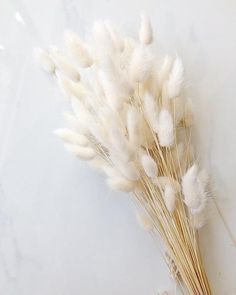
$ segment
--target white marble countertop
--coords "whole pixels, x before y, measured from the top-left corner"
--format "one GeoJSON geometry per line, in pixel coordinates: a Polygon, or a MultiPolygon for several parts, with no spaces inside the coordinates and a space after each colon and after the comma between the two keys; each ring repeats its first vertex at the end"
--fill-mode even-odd
{"type": "MultiPolygon", "coordinates": [[[[63,145],[51,134],[55,128],[63,126],[62,113],[68,106],[50,77],[37,68],[33,59],[33,47],[38,46],[42,47],[52,44],[61,45],[63,29],[69,28],[85,34],[95,19],[110,18],[133,36],[137,29],[140,10],[145,10],[151,17],[157,38],[157,48],[161,53],[178,54],[182,57],[186,66],[187,86],[195,104],[200,157],[213,176],[218,204],[231,231],[236,237],[236,131],[236,2],[232,0],[157,0],[116,1],[112,0],[0,0],[0,193],[0,293],[4,295],[137,295],[156,294],[160,288],[173,288],[167,269],[156,246],[150,236],[139,228],[136,221],[133,202],[125,195],[112,193],[105,185],[102,177],[81,162],[76,160],[64,150],[63,145]]],[[[218,215],[214,213],[209,224],[200,233],[205,262],[215,295],[236,295],[236,251],[218,215]]]]}

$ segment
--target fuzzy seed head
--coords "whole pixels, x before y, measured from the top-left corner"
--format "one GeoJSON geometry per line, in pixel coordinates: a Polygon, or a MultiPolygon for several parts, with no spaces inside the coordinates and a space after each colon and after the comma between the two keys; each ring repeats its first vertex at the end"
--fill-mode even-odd
{"type": "Polygon", "coordinates": [[[64,141],[68,143],[74,144],[75,145],[84,146],[88,145],[88,140],[85,135],[79,134],[76,132],[66,128],[61,128],[54,131],[55,136],[56,135],[64,141]]]}
{"type": "Polygon", "coordinates": [[[141,163],[144,170],[148,177],[153,178],[157,177],[158,169],[157,170],[157,165],[153,158],[149,155],[145,154],[143,154],[141,158],[141,163]]]}
{"type": "Polygon", "coordinates": [[[113,190],[117,191],[130,192],[134,190],[135,186],[135,184],[133,182],[126,179],[122,177],[114,177],[112,178],[108,178],[107,181],[108,186],[113,190]]]}
{"type": "Polygon", "coordinates": [[[55,64],[49,55],[47,51],[40,48],[35,48],[34,51],[34,56],[37,62],[39,63],[43,70],[50,74],[53,74],[55,71],[55,64]]]}
{"type": "Polygon", "coordinates": [[[142,45],[141,45],[137,47],[136,47],[133,53],[130,64],[130,76],[132,81],[139,83],[146,81],[149,77],[151,73],[152,69],[152,57],[148,48],[147,48],[142,45]]]}
{"type": "Polygon", "coordinates": [[[184,78],[184,69],[183,64],[180,58],[178,57],[176,57],[173,63],[172,67],[167,84],[167,91],[169,98],[174,98],[179,96],[181,92],[183,84],[184,78]]]}
{"type": "Polygon", "coordinates": [[[90,67],[93,63],[93,59],[89,51],[88,47],[75,33],[68,31],[66,32],[65,33],[65,42],[69,53],[80,66],[85,68],[90,67]]]}
{"type": "Polygon", "coordinates": [[[173,145],[174,139],[174,131],[173,120],[171,115],[169,111],[165,109],[164,109],[160,111],[158,125],[158,136],[160,143],[161,146],[165,147],[169,147],[173,145]]]}
{"type": "Polygon", "coordinates": [[[174,211],[175,207],[175,205],[176,197],[174,188],[170,185],[169,184],[165,186],[164,194],[164,198],[165,204],[169,212],[172,213],[174,211]]]}
{"type": "Polygon", "coordinates": [[[152,27],[149,19],[145,14],[141,14],[141,23],[139,33],[139,37],[140,43],[147,45],[151,43],[152,43],[153,39],[152,27]]]}
{"type": "Polygon", "coordinates": [[[136,211],[136,216],[139,224],[141,228],[142,228],[146,231],[150,231],[152,230],[154,226],[152,221],[150,217],[150,216],[146,215],[148,214],[142,211],[136,211]]]}
{"type": "Polygon", "coordinates": [[[67,60],[66,56],[55,47],[52,47],[52,45],[49,49],[50,56],[54,62],[57,68],[66,76],[70,79],[74,81],[76,81],[80,80],[80,75],[76,68],[67,60]]]}
{"type": "Polygon", "coordinates": [[[96,154],[93,148],[89,147],[81,147],[77,145],[66,143],[68,144],[65,144],[66,149],[70,152],[77,157],[78,157],[82,160],[89,160],[93,159],[96,155],[96,154]]]}
{"type": "Polygon", "coordinates": [[[152,130],[156,133],[158,132],[159,121],[158,123],[159,112],[157,103],[154,98],[151,94],[147,92],[144,96],[144,114],[146,118],[149,123],[152,130]]]}

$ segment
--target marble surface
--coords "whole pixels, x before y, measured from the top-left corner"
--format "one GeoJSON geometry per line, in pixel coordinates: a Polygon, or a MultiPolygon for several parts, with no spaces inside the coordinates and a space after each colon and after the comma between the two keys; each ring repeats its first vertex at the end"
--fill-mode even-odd
{"type": "MultiPolygon", "coordinates": [[[[52,44],[61,45],[62,33],[67,27],[85,35],[95,19],[110,18],[135,37],[141,9],[145,10],[151,17],[156,35],[157,49],[160,53],[179,54],[186,64],[187,87],[196,107],[198,149],[203,165],[211,171],[215,184],[214,194],[225,221],[232,234],[236,237],[236,191],[235,180],[236,158],[236,114],[236,2],[232,0],[157,0],[116,1],[112,0],[0,0],[0,191],[0,293],[4,295],[111,295],[137,295],[156,294],[162,288],[175,289],[157,247],[149,235],[141,230],[137,224],[132,201],[124,195],[110,192],[104,183],[103,178],[88,168],[86,164],[76,160],[64,150],[63,145],[51,134],[55,128],[63,126],[62,111],[68,108],[68,102],[64,101],[52,79],[37,68],[33,59],[32,52],[35,46],[43,47],[52,44]]],[[[236,295],[236,250],[220,217],[215,213],[210,218],[209,224],[199,233],[207,269],[215,295],[236,295]]]]}

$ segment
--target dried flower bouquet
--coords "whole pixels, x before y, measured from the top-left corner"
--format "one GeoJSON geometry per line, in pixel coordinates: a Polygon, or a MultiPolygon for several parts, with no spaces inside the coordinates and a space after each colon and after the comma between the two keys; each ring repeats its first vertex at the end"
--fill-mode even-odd
{"type": "Polygon", "coordinates": [[[168,265],[173,276],[185,293],[195,295],[208,295],[212,294],[202,261],[198,243],[198,229],[204,225],[206,220],[206,212],[209,202],[207,173],[200,169],[195,157],[191,140],[191,128],[193,121],[191,103],[184,95],[184,69],[181,60],[178,56],[174,58],[167,56],[160,60],[155,57],[151,49],[153,37],[151,24],[146,16],[142,15],[138,41],[122,35],[108,22],[98,22],[94,24],[92,37],[89,44],[70,31],[65,34],[66,51],[51,47],[47,50],[37,49],[36,54],[43,68],[50,73],[54,73],[61,89],[65,95],[71,99],[73,112],[64,114],[70,128],[55,130],[56,135],[63,139],[68,150],[81,159],[86,160],[105,174],[107,183],[112,189],[132,193],[142,209],[138,217],[145,228],[160,235],[164,243],[168,265]]]}

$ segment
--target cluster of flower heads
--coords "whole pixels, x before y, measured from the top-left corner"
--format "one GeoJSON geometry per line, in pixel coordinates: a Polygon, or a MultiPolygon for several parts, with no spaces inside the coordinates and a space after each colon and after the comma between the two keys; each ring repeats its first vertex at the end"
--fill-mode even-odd
{"type": "MultiPolygon", "coordinates": [[[[208,200],[207,192],[208,178],[204,171],[200,171],[195,161],[192,147],[190,141],[189,131],[193,122],[191,102],[185,98],[183,86],[184,78],[184,70],[182,62],[178,56],[174,58],[167,56],[161,59],[155,58],[152,49],[153,34],[150,22],[146,16],[142,14],[138,42],[132,38],[124,36],[108,21],[95,23],[92,32],[92,38],[87,43],[72,32],[65,32],[65,49],[61,50],[55,47],[51,47],[47,50],[37,49],[36,54],[44,70],[55,75],[62,92],[71,99],[73,112],[64,114],[70,128],[56,129],[55,134],[64,140],[66,148],[81,159],[89,161],[92,166],[102,170],[107,178],[107,184],[114,190],[137,193],[143,190],[146,182],[151,183],[161,193],[167,209],[172,215],[175,210],[177,198],[182,197],[186,207],[197,229],[205,223],[205,212],[208,200]]],[[[144,215],[139,217],[146,228],[150,229],[150,223],[144,215]]]]}

